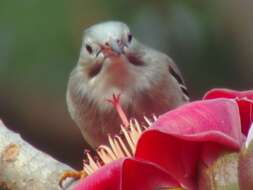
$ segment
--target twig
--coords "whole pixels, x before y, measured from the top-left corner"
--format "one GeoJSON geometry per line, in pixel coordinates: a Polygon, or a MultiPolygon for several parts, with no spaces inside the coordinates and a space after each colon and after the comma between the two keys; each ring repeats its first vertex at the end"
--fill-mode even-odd
{"type": "Polygon", "coordinates": [[[4,126],[0,119],[0,190],[52,190],[56,190],[61,189],[58,185],[59,180],[62,174],[66,171],[74,171],[73,169],[65,164],[58,161],[53,158],[45,153],[41,152],[25,141],[21,138],[19,134],[15,133],[4,126]]]}

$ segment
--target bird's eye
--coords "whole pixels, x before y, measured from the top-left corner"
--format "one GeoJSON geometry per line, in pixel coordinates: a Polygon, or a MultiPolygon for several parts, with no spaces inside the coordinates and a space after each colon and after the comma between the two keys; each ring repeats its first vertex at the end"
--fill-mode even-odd
{"type": "Polygon", "coordinates": [[[90,53],[88,54],[92,54],[92,50],[93,51],[91,46],[90,45],[86,45],[86,50],[90,53]]]}
{"type": "Polygon", "coordinates": [[[132,40],[132,34],[128,34],[128,42],[130,43],[132,40]]]}

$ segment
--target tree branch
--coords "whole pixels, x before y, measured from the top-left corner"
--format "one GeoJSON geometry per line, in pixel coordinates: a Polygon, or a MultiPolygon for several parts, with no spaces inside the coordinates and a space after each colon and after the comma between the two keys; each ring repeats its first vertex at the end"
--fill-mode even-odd
{"type": "Polygon", "coordinates": [[[61,176],[65,171],[74,171],[72,168],[56,160],[50,156],[38,150],[28,143],[21,138],[19,134],[13,132],[4,126],[0,119],[0,189],[8,190],[12,189],[19,190],[56,190],[61,189],[58,184],[61,176]]]}

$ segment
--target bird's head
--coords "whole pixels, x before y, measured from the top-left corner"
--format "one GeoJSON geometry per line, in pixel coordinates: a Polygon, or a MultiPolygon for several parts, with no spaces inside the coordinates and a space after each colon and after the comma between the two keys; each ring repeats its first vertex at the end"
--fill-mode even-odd
{"type": "Polygon", "coordinates": [[[129,105],[137,95],[152,89],[152,87],[157,85],[167,77],[168,64],[168,57],[164,54],[158,52],[140,43],[132,34],[128,26],[122,22],[114,21],[108,21],[91,26],[85,30],[82,43],[80,55],[77,66],[72,74],[72,83],[74,83],[75,89],[81,97],[85,96],[103,106],[105,99],[111,98],[112,94],[122,94],[121,99],[122,105],[129,105]]]}
{"type": "Polygon", "coordinates": [[[90,27],[85,30],[80,54],[79,63],[84,69],[85,74],[88,81],[91,85],[95,83],[101,79],[109,81],[111,84],[115,84],[117,86],[121,86],[125,84],[130,77],[132,70],[134,71],[136,67],[140,67],[144,65],[144,64],[141,60],[142,53],[140,48],[141,44],[134,38],[130,31],[129,27],[125,24],[121,22],[114,21],[110,21],[97,24],[90,27]]]}
{"type": "Polygon", "coordinates": [[[87,29],[85,31],[83,42],[83,46],[85,46],[86,52],[88,56],[97,56],[101,53],[106,53],[106,50],[110,50],[116,54],[122,54],[124,51],[124,49],[131,45],[133,38],[127,25],[123,23],[114,21],[110,21],[110,22],[99,23],[99,24],[94,25],[87,29]]]}

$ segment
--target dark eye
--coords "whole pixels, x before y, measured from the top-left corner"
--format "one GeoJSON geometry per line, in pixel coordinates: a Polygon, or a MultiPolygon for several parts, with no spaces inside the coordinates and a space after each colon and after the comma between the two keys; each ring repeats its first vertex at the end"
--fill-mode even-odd
{"type": "Polygon", "coordinates": [[[93,51],[91,46],[90,45],[86,45],[86,50],[91,54],[92,54],[92,50],[93,51]]]}
{"type": "Polygon", "coordinates": [[[128,42],[131,42],[132,40],[132,35],[130,34],[128,34],[128,42]]]}

